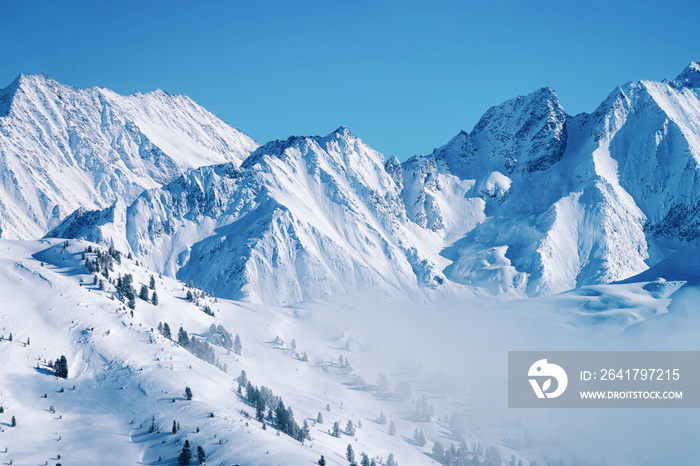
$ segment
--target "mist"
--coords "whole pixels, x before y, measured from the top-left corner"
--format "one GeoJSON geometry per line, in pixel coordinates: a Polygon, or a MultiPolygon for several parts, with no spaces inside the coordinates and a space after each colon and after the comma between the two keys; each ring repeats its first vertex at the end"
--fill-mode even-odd
{"type": "MultiPolygon", "coordinates": [[[[692,310],[700,295],[700,288],[687,286],[673,293],[669,311],[626,327],[619,324],[619,319],[593,319],[591,325],[580,325],[580,309],[569,305],[565,299],[527,299],[509,302],[496,302],[483,298],[442,298],[427,304],[366,296],[342,299],[331,307],[342,310],[327,313],[327,323],[343,330],[343,335],[371,356],[358,361],[358,370],[370,383],[376,383],[377,372],[387,373],[391,389],[400,381],[410,381],[414,400],[426,393],[436,408],[436,417],[458,412],[465,425],[468,445],[478,442],[499,448],[505,461],[510,457],[509,440],[530,433],[535,438],[533,447],[517,449],[515,453],[526,464],[533,459],[541,465],[563,459],[565,463],[630,465],[675,464],[694,464],[695,446],[700,440],[700,423],[693,409],[508,409],[507,386],[508,351],[629,351],[700,350],[700,316],[692,310]]],[[[440,442],[447,446],[456,440],[447,435],[440,442]]]]}

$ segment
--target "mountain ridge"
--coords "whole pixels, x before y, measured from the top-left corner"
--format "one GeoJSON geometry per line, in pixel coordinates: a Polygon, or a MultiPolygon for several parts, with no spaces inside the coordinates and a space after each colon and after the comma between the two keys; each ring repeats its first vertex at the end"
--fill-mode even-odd
{"type": "MultiPolygon", "coordinates": [[[[505,296],[547,295],[586,285],[618,281],[637,274],[695,240],[700,219],[700,200],[695,188],[700,182],[700,92],[669,82],[638,81],[619,86],[591,113],[568,116],[553,90],[545,87],[490,108],[470,132],[463,131],[428,155],[419,155],[400,163],[373,150],[343,126],[325,136],[296,136],[266,143],[251,154],[223,192],[217,186],[204,199],[190,191],[190,208],[202,215],[184,227],[188,235],[173,233],[182,243],[169,253],[167,270],[162,259],[149,265],[194,282],[206,275],[203,286],[216,285],[229,297],[273,304],[286,304],[372,286],[389,292],[412,293],[434,289],[449,293],[482,292],[505,296]],[[199,208],[214,201],[235,210],[223,220],[199,208]],[[253,241],[231,241],[231,233],[253,241]]],[[[131,237],[120,232],[112,241],[146,259],[157,250],[146,233],[154,220],[169,225],[168,206],[148,207],[129,206],[135,214],[126,217],[131,237]]],[[[163,193],[157,187],[149,196],[154,200],[163,193]]],[[[692,63],[680,76],[695,72],[692,63]]],[[[66,224],[49,234],[61,235],[66,224]]]]}

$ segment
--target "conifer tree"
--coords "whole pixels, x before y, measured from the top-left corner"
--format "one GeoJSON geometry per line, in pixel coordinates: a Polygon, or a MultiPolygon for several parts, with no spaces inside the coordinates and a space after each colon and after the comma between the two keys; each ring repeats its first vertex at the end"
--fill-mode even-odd
{"type": "Polygon", "coordinates": [[[149,286],[151,290],[155,290],[156,288],[156,283],[153,275],[150,276],[150,281],[149,286]]]}
{"type": "Polygon", "coordinates": [[[151,302],[154,306],[158,306],[159,302],[157,292],[154,291],[151,298],[151,302]]]}
{"type": "Polygon", "coordinates": [[[68,363],[66,358],[63,354],[54,364],[54,368],[55,374],[58,377],[66,379],[68,376],[68,363]]]}
{"type": "Polygon", "coordinates": [[[205,463],[206,461],[206,455],[205,451],[202,446],[198,446],[197,449],[197,456],[198,462],[200,465],[205,463]]]}
{"type": "Polygon", "coordinates": [[[396,433],[396,429],[394,421],[392,420],[390,423],[388,433],[390,434],[388,435],[394,436],[396,433]]]}
{"type": "Polygon", "coordinates": [[[318,463],[319,466],[326,466],[326,461],[323,455],[321,455],[321,456],[317,463],[318,463]]]}
{"type": "Polygon", "coordinates": [[[187,387],[186,386],[184,395],[187,401],[192,400],[193,395],[191,390],[190,387],[187,387]]]}
{"type": "Polygon", "coordinates": [[[354,463],[355,459],[355,454],[351,444],[348,444],[346,451],[346,458],[350,463],[354,463]]]}
{"type": "Polygon", "coordinates": [[[233,350],[235,354],[240,355],[242,354],[242,346],[240,338],[238,334],[236,334],[234,340],[233,346],[233,350]]]}
{"type": "Polygon", "coordinates": [[[348,420],[347,424],[346,425],[346,429],[347,435],[351,436],[355,436],[356,432],[355,426],[351,420],[348,420]]]}
{"type": "Polygon", "coordinates": [[[185,440],[184,446],[183,447],[178,458],[178,464],[185,466],[189,466],[192,456],[189,440],[185,440]]]}
{"type": "Polygon", "coordinates": [[[149,300],[149,296],[148,287],[147,289],[146,285],[142,285],[140,290],[139,297],[141,299],[148,302],[149,300]]]}
{"type": "Polygon", "coordinates": [[[16,425],[17,425],[15,416],[12,416],[11,421],[11,427],[16,427],[16,425]]]}
{"type": "Polygon", "coordinates": [[[180,327],[178,331],[178,344],[182,346],[187,346],[189,343],[189,337],[187,331],[180,327]]]}
{"type": "Polygon", "coordinates": [[[365,452],[361,453],[361,457],[360,466],[370,466],[370,459],[369,457],[365,452]]]}

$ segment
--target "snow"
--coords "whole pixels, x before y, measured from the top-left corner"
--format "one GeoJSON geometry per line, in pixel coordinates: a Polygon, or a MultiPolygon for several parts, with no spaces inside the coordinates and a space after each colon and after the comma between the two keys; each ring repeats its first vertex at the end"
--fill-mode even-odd
{"type": "Polygon", "coordinates": [[[31,239],[40,237],[78,207],[91,209],[107,207],[118,199],[130,204],[144,189],[157,187],[172,180],[189,168],[226,162],[238,164],[258,145],[252,139],[220,120],[185,96],[171,96],[161,91],[123,96],[101,88],[78,89],[62,85],[42,75],[22,75],[0,93],[0,235],[4,238],[31,239]]]}
{"type": "MultiPolygon", "coordinates": [[[[504,383],[499,372],[483,368],[498,363],[503,348],[538,346],[537,339],[549,334],[553,347],[599,347],[620,339],[641,323],[650,325],[641,329],[652,334],[656,318],[667,315],[683,282],[658,280],[584,287],[562,295],[497,304],[489,301],[439,301],[418,305],[372,294],[345,295],[279,307],[203,297],[198,307],[184,299],[188,287],[179,281],[155,275],[159,306],[138,300],[133,314],[108,291],[99,291],[84,267],[80,254],[93,243],[71,240],[67,249],[59,239],[27,242],[0,240],[0,295],[7,297],[0,313],[0,404],[5,410],[0,419],[0,455],[16,464],[68,463],[153,464],[162,456],[164,464],[173,464],[184,440],[204,446],[211,464],[312,464],[323,454],[331,465],[345,464],[344,451],[349,442],[357,452],[385,458],[392,452],[401,464],[433,464],[429,451],[437,439],[447,446],[455,440],[448,424],[436,418],[460,412],[466,424],[468,442],[498,447],[502,456],[541,461],[547,455],[571,459],[575,452],[588,451],[580,459],[618,458],[615,464],[628,464],[638,446],[622,444],[615,450],[590,450],[601,438],[567,437],[560,442],[545,441],[561,428],[575,436],[588,425],[578,417],[575,425],[554,415],[552,426],[535,429],[536,446],[513,451],[503,442],[539,425],[537,414],[513,424],[513,414],[502,413],[504,383]],[[243,370],[255,385],[266,385],[292,407],[297,421],[309,420],[312,438],[303,445],[241,414],[241,408],[254,416],[254,409],[237,397],[235,377],[243,370]],[[215,345],[216,357],[229,368],[227,373],[199,359],[154,330],[160,322],[168,322],[174,335],[180,326],[199,338],[209,339],[208,327],[213,323],[241,336],[243,349],[241,357],[215,345]],[[375,388],[378,372],[387,373],[391,390],[401,381],[410,382],[414,402],[425,393],[436,414],[429,422],[414,418],[415,403],[395,400],[375,388]],[[343,428],[348,420],[363,424],[354,437],[333,438],[327,432],[337,420],[343,428]],[[43,362],[65,355],[69,362],[69,379],[58,379],[43,362]],[[386,426],[374,422],[381,411],[397,426],[397,436],[388,436],[386,426]],[[428,444],[418,448],[410,439],[416,427],[424,431],[428,444]],[[310,362],[302,362],[289,345],[294,338],[298,353],[308,352],[310,362]],[[494,358],[455,357],[481,350],[494,358]],[[195,398],[187,402],[182,396],[185,386],[191,387],[195,398]],[[338,367],[339,355],[349,359],[352,369],[338,367]],[[174,436],[170,431],[174,419],[181,423],[182,431],[174,436]],[[200,310],[205,303],[215,311],[213,318],[200,310]],[[154,415],[159,432],[147,432],[154,415]],[[318,412],[322,413],[325,423],[313,425],[318,412]],[[17,418],[17,427],[8,426],[11,415],[17,418]]],[[[124,257],[110,275],[133,273],[135,287],[148,283],[151,271],[124,257]]],[[[677,435],[687,426],[673,419],[661,425],[677,435]]],[[[633,435],[646,435],[632,426],[633,435]]]]}

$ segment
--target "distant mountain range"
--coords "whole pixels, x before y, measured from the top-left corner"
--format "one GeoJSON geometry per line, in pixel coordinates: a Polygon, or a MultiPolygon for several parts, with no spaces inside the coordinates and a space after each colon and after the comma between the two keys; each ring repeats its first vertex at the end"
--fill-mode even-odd
{"type": "Polygon", "coordinates": [[[271,304],[287,304],[329,295],[371,289],[418,296],[428,293],[487,293],[511,296],[552,294],[584,285],[621,280],[637,274],[697,241],[700,230],[700,64],[693,62],[673,81],[628,83],[619,87],[592,113],[568,116],[549,87],[490,108],[470,133],[462,132],[429,155],[417,156],[401,163],[394,157],[387,159],[343,127],[324,137],[295,137],[258,146],[251,138],[228,126],[184,96],[170,96],[161,91],[122,97],[103,89],[72,89],[40,76],[22,76],[0,94],[0,227],[5,238],[68,237],[103,242],[133,253],[149,267],[189,281],[220,296],[271,304]]]}

